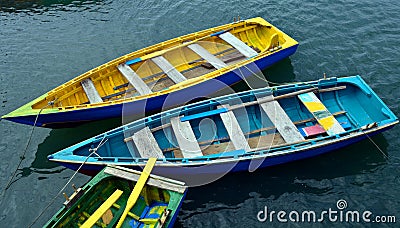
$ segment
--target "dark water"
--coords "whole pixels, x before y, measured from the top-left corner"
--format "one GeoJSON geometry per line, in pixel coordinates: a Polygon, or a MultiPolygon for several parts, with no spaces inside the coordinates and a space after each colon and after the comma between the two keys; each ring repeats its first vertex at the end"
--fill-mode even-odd
{"type": "MultiPolygon", "coordinates": [[[[0,1],[0,115],[4,115],[58,85],[100,64],[137,49],[174,37],[232,21],[233,17],[239,15],[243,18],[262,16],[300,42],[300,47],[295,55],[264,72],[271,81],[280,82],[311,80],[321,78],[323,73],[332,76],[360,74],[399,117],[400,81],[398,74],[400,67],[400,2],[396,0],[323,1],[223,1],[132,1],[122,0],[116,1],[20,0],[16,1],[0,1]]],[[[369,210],[375,215],[394,215],[400,221],[400,154],[400,128],[396,127],[390,131],[372,138],[384,153],[383,155],[369,140],[324,156],[255,172],[229,175],[209,185],[190,189],[179,216],[176,227],[255,227],[270,226],[271,222],[260,223],[256,214],[266,206],[271,210],[301,211],[308,210],[322,211],[331,208],[336,209],[336,202],[341,199],[347,200],[348,209],[362,211],[369,210]]],[[[36,129],[16,180],[0,199],[0,227],[27,227],[45,208],[74,173],[45,160],[47,155],[81,140],[118,125],[118,120],[84,125],[74,129],[51,130],[36,129]]],[[[16,167],[27,142],[31,127],[0,121],[0,190],[2,191],[16,167]]],[[[372,224],[335,222],[315,223],[279,223],[275,217],[272,226],[363,226],[372,224]]],[[[61,205],[63,199],[58,197],[36,224],[37,228],[50,218],[61,205]]],[[[85,183],[89,178],[79,174],[73,181],[77,186],[85,183]]],[[[399,223],[379,225],[395,227],[399,223]]],[[[72,193],[69,186],[67,192],[72,193]]]]}

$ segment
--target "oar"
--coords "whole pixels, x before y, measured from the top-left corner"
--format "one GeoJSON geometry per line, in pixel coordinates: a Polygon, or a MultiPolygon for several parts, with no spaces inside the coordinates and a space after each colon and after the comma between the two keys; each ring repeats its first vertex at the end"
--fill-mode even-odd
{"type": "Polygon", "coordinates": [[[154,166],[157,159],[158,158],[149,158],[141,175],[138,180],[127,201],[127,203],[123,213],[119,220],[117,225],[116,228],[120,228],[122,225],[128,213],[135,204],[151,172],[154,166]]]}
{"type": "Polygon", "coordinates": [[[306,89],[298,90],[300,91],[291,92],[286,94],[280,95],[273,97],[273,96],[258,100],[240,104],[230,106],[229,111],[231,111],[239,108],[243,108],[249,106],[266,103],[269,102],[276,100],[297,96],[297,95],[306,93],[311,92],[318,91],[319,93],[333,91],[337,90],[344,89],[347,87],[345,86],[336,86],[338,87],[333,87],[324,89],[320,89],[316,87],[306,89]]]}
{"type": "MultiPolygon", "coordinates": [[[[243,108],[249,106],[256,105],[273,101],[273,100],[277,100],[285,98],[293,97],[297,95],[301,94],[318,90],[319,93],[339,90],[344,89],[346,89],[346,86],[336,86],[338,87],[324,88],[326,89],[310,88],[301,90],[281,95],[274,97],[270,97],[266,98],[235,105],[233,105],[228,108],[222,108],[210,111],[207,111],[206,114],[195,114],[191,116],[187,116],[181,118],[181,122],[183,118],[183,121],[190,119],[197,118],[196,115],[200,117],[204,117],[206,115],[212,115],[219,114],[223,112],[233,111],[234,110],[239,108],[243,108]]],[[[160,130],[167,127],[171,126],[170,122],[165,124],[151,129],[152,133],[153,132],[160,130]]],[[[132,136],[124,139],[124,142],[128,142],[132,140],[132,136]]]]}
{"type": "Polygon", "coordinates": [[[158,51],[130,60],[126,61],[125,65],[126,64],[129,65],[149,59],[165,54],[165,53],[175,49],[181,48],[205,39],[208,38],[215,36],[218,36],[231,30],[232,28],[231,29],[223,30],[219,31],[203,37],[201,37],[197,39],[183,43],[182,44],[158,51]]]}

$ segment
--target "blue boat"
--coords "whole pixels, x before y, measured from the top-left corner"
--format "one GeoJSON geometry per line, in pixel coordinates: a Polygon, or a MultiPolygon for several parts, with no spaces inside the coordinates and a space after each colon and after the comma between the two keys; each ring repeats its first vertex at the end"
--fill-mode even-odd
{"type": "Polygon", "coordinates": [[[201,179],[192,177],[209,176],[217,178],[229,172],[243,171],[272,166],[316,156],[350,145],[391,128],[398,123],[398,118],[392,112],[359,75],[349,77],[331,78],[258,89],[219,97],[176,108],[148,117],[133,122],[89,139],[50,155],[48,159],[76,171],[85,160],[80,172],[93,175],[102,169],[105,165],[112,164],[139,169],[143,167],[149,157],[158,157],[153,173],[182,180],[191,185],[201,184],[195,182],[201,179]]]}
{"type": "Polygon", "coordinates": [[[206,97],[216,92],[253,75],[253,71],[266,68],[290,56],[297,50],[298,42],[277,28],[261,18],[253,18],[211,28],[165,41],[127,54],[95,68],[57,87],[6,115],[1,118],[19,123],[51,128],[70,127],[87,122],[131,115],[138,115],[163,110],[181,105],[200,97],[206,97]]]}

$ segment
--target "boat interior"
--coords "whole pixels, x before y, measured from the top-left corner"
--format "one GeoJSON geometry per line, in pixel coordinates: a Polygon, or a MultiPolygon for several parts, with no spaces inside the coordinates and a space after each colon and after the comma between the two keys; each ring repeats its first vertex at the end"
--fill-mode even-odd
{"type": "Polygon", "coordinates": [[[286,41],[281,32],[273,27],[260,24],[255,22],[242,21],[232,24],[224,25],[183,36],[157,44],[121,57],[108,63],[102,65],[80,76],[49,92],[45,98],[33,104],[32,109],[50,108],[69,109],[91,107],[104,103],[122,102],[123,99],[130,98],[140,99],[157,95],[169,89],[174,89],[174,85],[190,82],[201,76],[215,72],[214,78],[217,74],[216,70],[237,64],[262,52],[272,52],[278,50],[286,41]],[[53,106],[48,106],[48,101],[54,101],[53,106]]]}
{"type": "MultiPolygon", "coordinates": [[[[114,130],[106,133],[107,141],[97,149],[99,159],[106,161],[120,161],[151,157],[166,158],[172,161],[193,158],[214,158],[220,156],[240,154],[262,150],[267,151],[302,143],[313,143],[317,141],[335,139],[347,134],[358,131],[362,127],[367,125],[374,126],[380,122],[390,119],[390,115],[380,101],[367,90],[348,83],[344,83],[318,89],[314,87],[288,86],[287,89],[277,90],[272,95],[269,88],[255,94],[249,92],[238,99],[227,98],[223,100],[218,100],[201,102],[194,107],[169,112],[164,116],[158,115],[147,120],[145,127],[139,123],[114,130]],[[311,103],[304,98],[305,93],[314,99],[311,103]],[[120,143],[123,139],[127,143],[120,143]]],[[[74,155],[89,156],[89,150],[98,147],[101,140],[106,135],[99,135],[91,144],[76,148],[73,152],[74,155]]]]}
{"type": "MultiPolygon", "coordinates": [[[[99,184],[92,186],[88,189],[84,189],[87,193],[80,198],[76,203],[71,206],[73,207],[68,213],[63,214],[57,227],[79,227],[94,214],[99,208],[104,207],[108,208],[101,218],[96,223],[93,227],[114,227],[118,221],[125,207],[128,198],[133,189],[135,184],[134,182],[111,176],[101,180],[99,184]]],[[[123,226],[137,225],[133,227],[138,227],[142,224],[149,225],[149,227],[156,227],[159,220],[165,213],[170,213],[167,209],[171,196],[169,191],[146,185],[143,189],[138,199],[133,207],[129,212],[127,217],[124,222],[123,226]]]]}

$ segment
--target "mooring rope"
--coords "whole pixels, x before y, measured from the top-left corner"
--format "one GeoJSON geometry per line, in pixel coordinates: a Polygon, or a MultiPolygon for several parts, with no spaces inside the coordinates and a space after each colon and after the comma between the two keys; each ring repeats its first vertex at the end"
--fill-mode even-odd
{"type": "Polygon", "coordinates": [[[49,102],[48,103],[48,104],[40,109],[37,115],[36,115],[34,123],[32,127],[30,135],[24,150],[21,156],[20,155],[20,160],[18,165],[3,191],[3,195],[4,194],[6,190],[10,187],[22,163],[22,162],[25,158],[25,156],[30,144],[38,119],[39,116],[44,109],[51,105],[51,106],[54,105],[54,104],[57,99],[54,100],[49,102]]]}
{"type": "MultiPolygon", "coordinates": [[[[104,142],[105,137],[106,136],[104,136],[96,148],[89,150],[91,152],[86,158],[84,161],[74,173],[63,187],[49,203],[41,212],[33,221],[28,227],[31,228],[44,213],[55,201],[70,183],[76,175],[84,165],[87,161],[93,154],[97,154],[97,150],[106,143],[108,139],[107,138],[104,142]]],[[[98,154],[97,156],[99,156],[98,154]]]]}
{"type": "MultiPolygon", "coordinates": [[[[258,73],[255,72],[245,65],[246,66],[242,66],[245,68],[254,75],[261,80],[265,81],[269,87],[269,84],[278,85],[276,86],[288,85],[299,84],[304,85],[308,85],[314,88],[318,88],[318,87],[308,82],[280,82],[282,83],[270,81],[268,80],[264,77],[260,77],[258,73]]],[[[242,79],[247,84],[250,89],[253,89],[247,81],[246,78],[239,68],[240,76],[242,79]]],[[[259,72],[264,76],[264,74],[259,68],[259,72]]],[[[326,79],[326,75],[324,72],[323,77],[324,75],[323,79],[326,79]]]]}
{"type": "Polygon", "coordinates": [[[384,152],[374,141],[369,135],[362,130],[362,132],[372,143],[381,153],[386,159],[390,159],[389,158],[384,152]]]}

